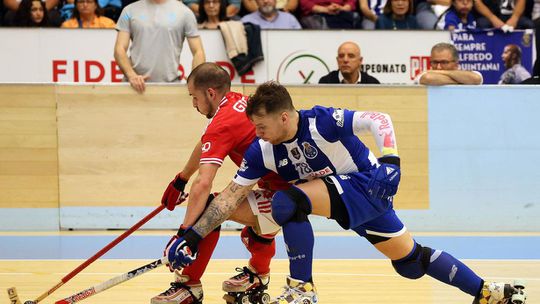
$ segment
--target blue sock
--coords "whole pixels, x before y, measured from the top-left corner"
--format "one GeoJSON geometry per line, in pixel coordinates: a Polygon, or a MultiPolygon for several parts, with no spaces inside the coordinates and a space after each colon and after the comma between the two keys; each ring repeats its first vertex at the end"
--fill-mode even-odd
{"type": "Polygon", "coordinates": [[[289,257],[290,269],[290,274],[292,278],[301,280],[305,282],[311,281],[312,277],[312,265],[314,241],[313,229],[309,221],[297,222],[292,221],[285,223],[282,227],[285,242],[287,246],[287,252],[289,257]]]}
{"type": "Polygon", "coordinates": [[[475,297],[478,295],[483,283],[482,279],[477,275],[467,266],[449,254],[443,251],[431,249],[430,262],[426,272],[427,274],[436,279],[447,284],[454,286],[467,293],[475,297]]]}

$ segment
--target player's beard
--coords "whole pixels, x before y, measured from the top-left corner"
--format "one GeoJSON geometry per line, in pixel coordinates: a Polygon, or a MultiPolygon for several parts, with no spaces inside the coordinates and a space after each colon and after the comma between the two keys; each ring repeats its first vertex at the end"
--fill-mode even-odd
{"type": "Polygon", "coordinates": [[[209,119],[213,118],[213,117],[215,114],[216,110],[213,106],[212,102],[208,99],[205,100],[205,101],[207,105],[208,113],[206,114],[206,118],[209,119]]]}

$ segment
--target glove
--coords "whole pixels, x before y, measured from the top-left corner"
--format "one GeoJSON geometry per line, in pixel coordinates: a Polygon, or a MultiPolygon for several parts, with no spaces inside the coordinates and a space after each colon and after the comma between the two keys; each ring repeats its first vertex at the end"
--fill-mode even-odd
{"type": "Polygon", "coordinates": [[[182,237],[187,229],[189,229],[189,227],[182,224],[179,228],[176,234],[172,236],[166,245],[163,252],[163,256],[167,256],[167,250],[172,243],[176,241],[179,237],[182,237]]]}
{"type": "Polygon", "coordinates": [[[397,193],[398,186],[400,181],[401,173],[399,165],[401,164],[398,156],[384,156],[379,159],[380,165],[379,167],[373,170],[371,179],[368,184],[368,192],[372,199],[391,200],[393,196],[397,193]]]}
{"type": "Polygon", "coordinates": [[[169,184],[162,197],[161,204],[165,206],[168,210],[173,211],[175,207],[185,201],[189,194],[184,192],[187,181],[181,177],[179,173],[169,184]]]}
{"type": "Polygon", "coordinates": [[[166,256],[169,263],[168,265],[170,270],[173,271],[188,266],[194,262],[197,256],[198,250],[198,244],[202,238],[192,229],[190,228],[185,231],[184,236],[174,236],[169,243],[165,251],[166,256]]]}

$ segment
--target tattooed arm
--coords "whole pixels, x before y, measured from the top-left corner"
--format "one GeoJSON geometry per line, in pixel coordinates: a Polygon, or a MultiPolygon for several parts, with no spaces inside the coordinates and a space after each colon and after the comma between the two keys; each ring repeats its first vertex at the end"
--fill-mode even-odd
{"type": "Polygon", "coordinates": [[[243,186],[238,184],[233,181],[211,202],[197,222],[192,228],[197,234],[203,238],[223,222],[230,217],[230,216],[238,207],[247,196],[249,192],[254,185],[248,186],[243,186]]]}

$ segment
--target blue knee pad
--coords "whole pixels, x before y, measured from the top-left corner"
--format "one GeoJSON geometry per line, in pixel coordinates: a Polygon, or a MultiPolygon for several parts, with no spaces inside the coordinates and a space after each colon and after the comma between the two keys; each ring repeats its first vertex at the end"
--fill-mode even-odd
{"type": "Polygon", "coordinates": [[[293,186],[288,189],[281,191],[277,191],[272,198],[272,218],[281,226],[290,221],[301,222],[308,221],[308,215],[312,212],[311,203],[309,199],[303,191],[296,187],[293,186]]]}
{"type": "Polygon", "coordinates": [[[406,278],[413,279],[417,279],[423,276],[426,272],[430,262],[429,260],[431,255],[431,248],[427,247],[423,247],[416,242],[413,251],[407,256],[399,260],[392,261],[392,264],[397,273],[406,278]]]}

